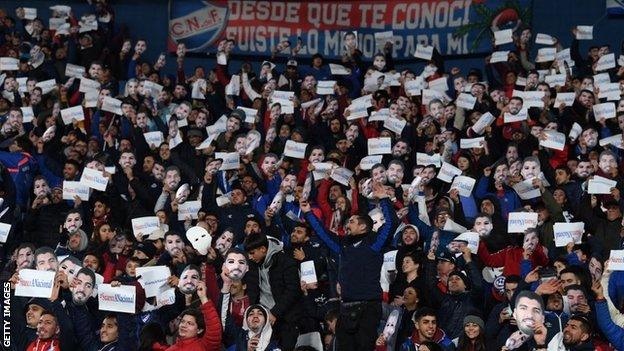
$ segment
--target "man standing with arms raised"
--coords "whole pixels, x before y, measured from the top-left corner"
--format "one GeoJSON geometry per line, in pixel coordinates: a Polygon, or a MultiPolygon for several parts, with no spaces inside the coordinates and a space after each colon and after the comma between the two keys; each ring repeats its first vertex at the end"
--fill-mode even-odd
{"type": "Polygon", "coordinates": [[[328,248],[340,256],[339,273],[339,281],[342,299],[336,334],[337,350],[371,350],[375,348],[376,329],[382,313],[381,306],[382,290],[380,284],[380,273],[383,260],[383,254],[381,250],[391,230],[393,214],[392,205],[382,184],[374,184],[373,195],[380,203],[385,222],[376,235],[373,231],[373,220],[367,215],[352,215],[346,225],[346,236],[339,238],[327,232],[318,218],[312,213],[310,204],[306,201],[300,202],[300,208],[305,214],[305,218],[328,248]]]}

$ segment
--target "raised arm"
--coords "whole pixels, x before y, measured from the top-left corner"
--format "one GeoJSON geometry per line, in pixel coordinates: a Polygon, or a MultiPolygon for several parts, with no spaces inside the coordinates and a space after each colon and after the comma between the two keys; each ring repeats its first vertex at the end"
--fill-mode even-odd
{"type": "Polygon", "coordinates": [[[376,240],[371,247],[375,251],[379,252],[382,248],[388,237],[393,226],[392,204],[391,204],[389,198],[388,200],[387,194],[383,193],[385,196],[380,199],[381,208],[385,221],[385,222],[379,230],[376,240]]]}
{"type": "Polygon", "coordinates": [[[336,253],[340,253],[340,247],[336,240],[334,236],[328,233],[318,218],[311,212],[311,208],[310,204],[306,201],[300,201],[300,207],[306,219],[316,233],[319,237],[327,246],[330,250],[336,253]]]}

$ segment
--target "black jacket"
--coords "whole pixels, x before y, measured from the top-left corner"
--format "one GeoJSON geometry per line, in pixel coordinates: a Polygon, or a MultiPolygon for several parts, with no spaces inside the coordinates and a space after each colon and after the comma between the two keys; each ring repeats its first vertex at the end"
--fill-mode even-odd
{"type": "MultiPolygon", "coordinates": [[[[269,237],[269,245],[267,257],[268,262],[264,262],[260,265],[254,264],[258,270],[259,275],[262,265],[268,265],[268,269],[269,283],[275,304],[269,311],[276,317],[278,322],[297,322],[302,313],[300,282],[298,266],[297,262],[291,257],[285,254],[281,249],[281,244],[275,239],[269,237]],[[273,250],[277,251],[270,255],[270,253],[273,250]]],[[[262,290],[259,294],[262,295],[262,290]]]]}

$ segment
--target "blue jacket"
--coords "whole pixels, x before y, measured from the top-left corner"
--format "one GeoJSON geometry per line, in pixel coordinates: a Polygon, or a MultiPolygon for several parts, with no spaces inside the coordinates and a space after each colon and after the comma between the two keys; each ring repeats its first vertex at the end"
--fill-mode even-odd
{"type": "Polygon", "coordinates": [[[504,195],[500,198],[497,193],[492,193],[488,191],[489,181],[489,177],[481,177],[478,182],[474,194],[476,198],[480,200],[488,196],[492,196],[496,197],[499,201],[500,206],[501,210],[501,217],[506,220],[509,212],[512,212],[518,208],[522,207],[521,201],[519,197],[514,190],[504,186],[504,195]]]}
{"type": "Polygon", "coordinates": [[[436,251],[436,255],[438,255],[446,250],[447,246],[457,235],[457,233],[444,230],[439,230],[429,225],[428,225],[419,218],[419,213],[417,204],[411,204],[409,207],[408,218],[410,223],[416,225],[417,228],[420,235],[420,239],[425,242],[424,249],[423,247],[424,252],[428,252],[430,248],[433,235],[437,230],[439,234],[439,244],[436,251]]]}
{"type": "Polygon", "coordinates": [[[600,329],[607,338],[608,341],[613,345],[615,349],[620,350],[624,350],[624,328],[617,325],[613,322],[609,313],[607,303],[605,299],[600,301],[596,301],[595,305],[598,325],[600,329]]]}
{"type": "Polygon", "coordinates": [[[38,168],[35,159],[29,154],[25,152],[12,152],[0,151],[0,161],[8,170],[14,182],[16,191],[16,202],[20,207],[25,208],[28,202],[29,195],[33,184],[33,180],[38,168]]]}
{"type": "Polygon", "coordinates": [[[383,261],[383,254],[381,250],[389,236],[392,226],[392,205],[388,199],[382,199],[381,204],[381,209],[386,221],[375,236],[372,232],[360,239],[348,236],[339,238],[327,232],[317,217],[311,212],[305,213],[305,218],[319,237],[332,252],[337,253],[340,257],[338,272],[338,279],[341,285],[343,302],[370,301],[381,301],[382,291],[380,283],[380,274],[383,261]]]}

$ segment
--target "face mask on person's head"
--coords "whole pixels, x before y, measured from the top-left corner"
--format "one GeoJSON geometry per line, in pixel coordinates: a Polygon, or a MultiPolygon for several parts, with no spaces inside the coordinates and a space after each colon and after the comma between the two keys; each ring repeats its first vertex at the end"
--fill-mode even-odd
{"type": "Polygon", "coordinates": [[[377,70],[382,70],[385,68],[386,64],[386,62],[385,57],[381,56],[376,56],[374,60],[373,65],[377,70]]]}

